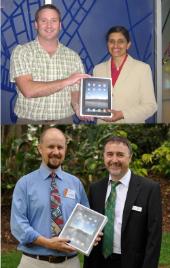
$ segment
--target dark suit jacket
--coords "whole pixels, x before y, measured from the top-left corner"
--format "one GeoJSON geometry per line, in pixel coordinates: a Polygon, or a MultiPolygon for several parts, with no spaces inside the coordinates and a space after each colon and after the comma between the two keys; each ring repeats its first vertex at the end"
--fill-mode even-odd
{"type": "MultiPolygon", "coordinates": [[[[121,234],[121,240],[122,264],[121,268],[157,268],[159,258],[161,242],[161,232],[162,220],[161,205],[160,188],[159,184],[150,179],[145,178],[135,175],[132,173],[124,209],[123,214],[121,234]],[[142,212],[132,210],[133,205],[134,206],[142,207],[142,212]]],[[[100,213],[104,214],[105,199],[107,190],[108,178],[92,184],[89,191],[89,200],[91,208],[100,213]]],[[[104,259],[102,255],[102,242],[100,242],[98,246],[94,247],[89,257],[85,257],[84,268],[107,268],[104,264],[104,259]]]]}

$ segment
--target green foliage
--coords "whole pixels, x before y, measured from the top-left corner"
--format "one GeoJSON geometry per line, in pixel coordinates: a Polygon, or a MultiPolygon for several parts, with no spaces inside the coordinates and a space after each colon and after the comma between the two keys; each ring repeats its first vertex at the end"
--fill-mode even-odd
{"type": "Polygon", "coordinates": [[[169,125],[163,124],[152,124],[154,125],[148,124],[132,124],[130,125],[125,125],[124,128],[127,133],[128,133],[128,137],[131,142],[138,145],[138,151],[135,152],[139,158],[142,154],[151,152],[160,146],[165,140],[169,138],[170,139],[169,125]]]}
{"type": "Polygon", "coordinates": [[[136,158],[132,164],[132,169],[135,171],[139,174],[145,176],[150,175],[154,175],[161,176],[165,178],[170,179],[170,141],[165,141],[160,147],[156,148],[153,152],[145,154],[142,155],[141,158],[137,159],[136,158]]]}
{"type": "Polygon", "coordinates": [[[145,154],[142,155],[139,159],[135,159],[133,163],[132,164],[132,169],[137,173],[144,176],[151,175],[161,176],[165,178],[170,179],[170,141],[165,141],[160,147],[156,148],[153,152],[145,154]]]}
{"type": "Polygon", "coordinates": [[[131,164],[131,169],[136,173],[142,176],[155,175],[169,178],[170,176],[169,169],[168,154],[170,146],[168,141],[169,135],[169,126],[165,125],[130,125],[104,125],[88,127],[84,125],[74,129],[65,129],[69,137],[69,150],[64,165],[65,170],[69,171],[81,178],[87,190],[89,185],[92,181],[100,179],[106,176],[107,172],[105,169],[103,161],[103,144],[108,137],[115,135],[126,137],[133,143],[131,143],[133,151],[133,160],[131,164]],[[156,153],[157,160],[155,157],[155,149],[156,153]],[[166,162],[165,159],[165,154],[166,156],[166,162]]]}
{"type": "Polygon", "coordinates": [[[133,161],[131,165],[131,168],[134,172],[135,173],[142,176],[148,176],[148,172],[146,168],[143,167],[143,163],[141,159],[137,159],[133,161]]]}
{"type": "Polygon", "coordinates": [[[105,140],[111,136],[115,135],[127,137],[127,133],[122,129],[117,126],[111,125],[101,125],[97,127],[95,126],[90,126],[90,128],[85,125],[82,125],[74,129],[74,131],[70,131],[70,129],[64,132],[68,135],[68,142],[69,148],[66,159],[63,166],[65,170],[72,173],[81,178],[82,181],[86,188],[87,189],[90,183],[95,180],[101,179],[101,176],[106,176],[107,172],[105,169],[103,161],[103,147],[105,140]]]}
{"type": "MultiPolygon", "coordinates": [[[[169,125],[124,125],[102,124],[97,126],[93,125],[80,125],[76,126],[72,125],[64,125],[58,126],[67,136],[68,149],[65,160],[63,164],[63,169],[79,177],[87,190],[89,185],[92,181],[101,179],[107,175],[103,161],[103,146],[106,139],[111,136],[116,135],[126,137],[131,141],[133,152],[133,159],[131,165],[131,169],[136,173],[145,176],[155,175],[170,178],[170,129],[169,125]]],[[[28,125],[27,129],[19,138],[17,135],[13,138],[5,140],[2,145],[2,202],[8,203],[7,197],[11,198],[13,189],[18,179],[22,176],[38,168],[41,160],[37,148],[38,140],[39,136],[42,131],[44,126],[38,126],[28,125]]]]}
{"type": "Polygon", "coordinates": [[[151,170],[152,170],[154,174],[158,173],[161,174],[165,174],[166,177],[170,178],[170,141],[168,141],[164,143],[152,153],[153,157],[152,159],[153,165],[151,170]]]}
{"type": "Polygon", "coordinates": [[[1,168],[1,179],[2,199],[2,203],[5,204],[9,203],[9,202],[11,198],[12,192],[18,179],[25,174],[29,173],[30,172],[35,169],[37,169],[41,160],[37,150],[37,142],[38,144],[37,138],[33,136],[31,138],[29,131],[28,134],[24,134],[21,138],[17,138],[9,140],[7,143],[2,143],[1,154],[2,158],[1,163],[2,167],[1,168]]]}
{"type": "Polygon", "coordinates": [[[150,172],[150,173],[154,174],[158,174],[165,177],[170,178],[170,141],[165,141],[161,146],[157,148],[150,154],[144,154],[142,155],[142,159],[143,163],[150,172]],[[150,170],[149,168],[150,166],[150,170]]]}

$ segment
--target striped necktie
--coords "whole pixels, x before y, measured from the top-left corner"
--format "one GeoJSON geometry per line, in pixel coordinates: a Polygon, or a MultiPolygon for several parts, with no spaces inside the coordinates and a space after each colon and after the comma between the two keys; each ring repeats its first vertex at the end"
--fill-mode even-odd
{"type": "Polygon", "coordinates": [[[55,179],[58,176],[54,173],[51,173],[50,178],[51,176],[51,189],[50,193],[51,205],[51,232],[52,236],[58,236],[63,226],[63,220],[61,208],[61,200],[58,189],[56,184],[55,179]]]}
{"type": "Polygon", "coordinates": [[[117,182],[111,181],[111,191],[107,201],[105,205],[105,214],[108,218],[108,221],[104,229],[103,242],[103,247],[102,251],[105,258],[106,258],[112,254],[113,252],[113,246],[114,228],[114,222],[115,210],[116,192],[116,186],[121,182],[117,182]]]}

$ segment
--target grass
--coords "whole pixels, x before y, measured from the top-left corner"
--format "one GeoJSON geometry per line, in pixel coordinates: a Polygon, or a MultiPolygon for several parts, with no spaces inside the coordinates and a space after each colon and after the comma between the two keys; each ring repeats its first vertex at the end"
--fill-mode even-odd
{"type": "MultiPolygon", "coordinates": [[[[21,257],[22,253],[18,251],[14,250],[12,251],[6,252],[2,252],[1,257],[1,268],[17,268],[17,267],[19,264],[21,257]]],[[[81,254],[80,253],[79,257],[81,264],[82,268],[83,266],[83,255],[81,254]]]]}
{"type": "MultiPolygon", "coordinates": [[[[163,233],[161,250],[160,259],[160,263],[161,267],[170,268],[170,233],[163,233]]],[[[1,261],[1,267],[4,268],[17,268],[18,265],[21,257],[21,253],[17,251],[11,251],[7,252],[2,252],[1,261]]],[[[82,267],[83,261],[83,255],[80,254],[79,256],[81,264],[82,267]]]]}
{"type": "Polygon", "coordinates": [[[2,251],[1,256],[1,267],[4,268],[17,268],[18,265],[20,261],[21,256],[21,252],[16,251],[12,250],[14,251],[5,252],[3,253],[2,251]]]}
{"type": "Polygon", "coordinates": [[[170,233],[163,233],[162,242],[161,250],[160,259],[160,264],[163,265],[168,265],[168,267],[166,268],[170,268],[170,233]]]}

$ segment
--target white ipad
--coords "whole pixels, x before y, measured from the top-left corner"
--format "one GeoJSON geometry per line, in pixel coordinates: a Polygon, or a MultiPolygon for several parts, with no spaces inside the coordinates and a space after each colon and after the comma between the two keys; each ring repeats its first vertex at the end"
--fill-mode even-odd
{"type": "Polygon", "coordinates": [[[78,203],[72,212],[69,218],[61,232],[59,236],[60,237],[66,238],[70,240],[70,243],[67,243],[77,249],[79,251],[86,255],[89,255],[90,253],[96,238],[99,233],[103,228],[107,221],[107,217],[78,203]]]}

